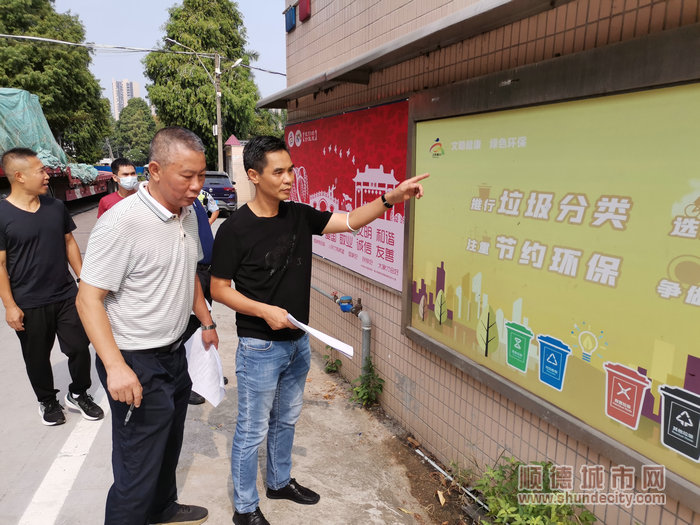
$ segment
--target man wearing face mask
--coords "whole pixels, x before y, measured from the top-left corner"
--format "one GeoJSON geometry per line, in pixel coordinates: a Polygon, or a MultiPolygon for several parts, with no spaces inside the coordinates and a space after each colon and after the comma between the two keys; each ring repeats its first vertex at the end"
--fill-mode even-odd
{"type": "Polygon", "coordinates": [[[113,175],[113,180],[118,183],[118,190],[104,197],[99,201],[97,219],[114,205],[126,197],[135,193],[139,184],[135,168],[132,162],[125,158],[117,158],[112,162],[111,167],[113,175]]]}

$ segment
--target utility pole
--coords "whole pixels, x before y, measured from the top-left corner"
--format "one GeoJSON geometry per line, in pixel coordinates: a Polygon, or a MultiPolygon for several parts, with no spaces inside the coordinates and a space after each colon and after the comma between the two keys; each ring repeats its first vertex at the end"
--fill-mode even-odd
{"type": "Polygon", "coordinates": [[[217,125],[216,124],[217,134],[218,171],[224,171],[223,152],[222,126],[221,103],[221,95],[220,80],[221,76],[220,59],[220,54],[216,53],[215,56],[215,80],[216,102],[216,111],[217,125]]]}

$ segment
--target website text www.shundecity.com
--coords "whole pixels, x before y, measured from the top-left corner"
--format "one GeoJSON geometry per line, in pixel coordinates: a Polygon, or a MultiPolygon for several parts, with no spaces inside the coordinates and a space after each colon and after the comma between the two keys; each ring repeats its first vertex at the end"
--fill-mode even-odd
{"type": "Polygon", "coordinates": [[[665,505],[666,501],[666,494],[662,493],[602,492],[559,492],[555,493],[518,493],[518,503],[521,505],[579,505],[614,505],[621,506],[628,508],[639,505],[665,505]]]}
{"type": "Polygon", "coordinates": [[[638,505],[662,505],[666,504],[665,483],[665,467],[661,465],[641,465],[638,486],[636,482],[636,470],[634,466],[620,465],[611,466],[607,471],[603,465],[582,465],[579,469],[579,491],[574,491],[574,467],[570,465],[551,465],[547,468],[541,464],[519,465],[518,478],[518,503],[522,505],[561,505],[565,504],[600,505],[615,505],[627,508],[638,505]]]}

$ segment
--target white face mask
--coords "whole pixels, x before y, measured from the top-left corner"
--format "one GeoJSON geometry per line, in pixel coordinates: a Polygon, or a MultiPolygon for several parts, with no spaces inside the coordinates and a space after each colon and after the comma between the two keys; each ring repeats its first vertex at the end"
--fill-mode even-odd
{"type": "Polygon", "coordinates": [[[139,183],[137,176],[126,176],[118,179],[119,184],[124,190],[130,191],[136,189],[139,183]]]}

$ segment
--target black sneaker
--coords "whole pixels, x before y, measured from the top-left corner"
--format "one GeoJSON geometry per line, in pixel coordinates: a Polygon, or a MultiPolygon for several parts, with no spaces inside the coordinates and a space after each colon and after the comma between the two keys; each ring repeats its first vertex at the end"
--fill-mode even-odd
{"type": "Polygon", "coordinates": [[[191,505],[184,505],[178,504],[178,508],[176,513],[172,517],[165,521],[151,522],[151,525],[169,525],[173,524],[186,525],[198,525],[208,520],[208,510],[203,507],[191,505]]]}
{"type": "Polygon", "coordinates": [[[63,408],[54,397],[54,399],[44,402],[40,402],[39,407],[39,413],[42,418],[42,423],[47,426],[51,426],[60,425],[65,423],[65,417],[63,413],[63,408]]]}
{"type": "Polygon", "coordinates": [[[101,420],[104,416],[103,410],[94,402],[92,396],[91,396],[85,392],[75,397],[70,392],[66,394],[65,401],[68,409],[81,412],[83,417],[88,420],[101,420]]]}

